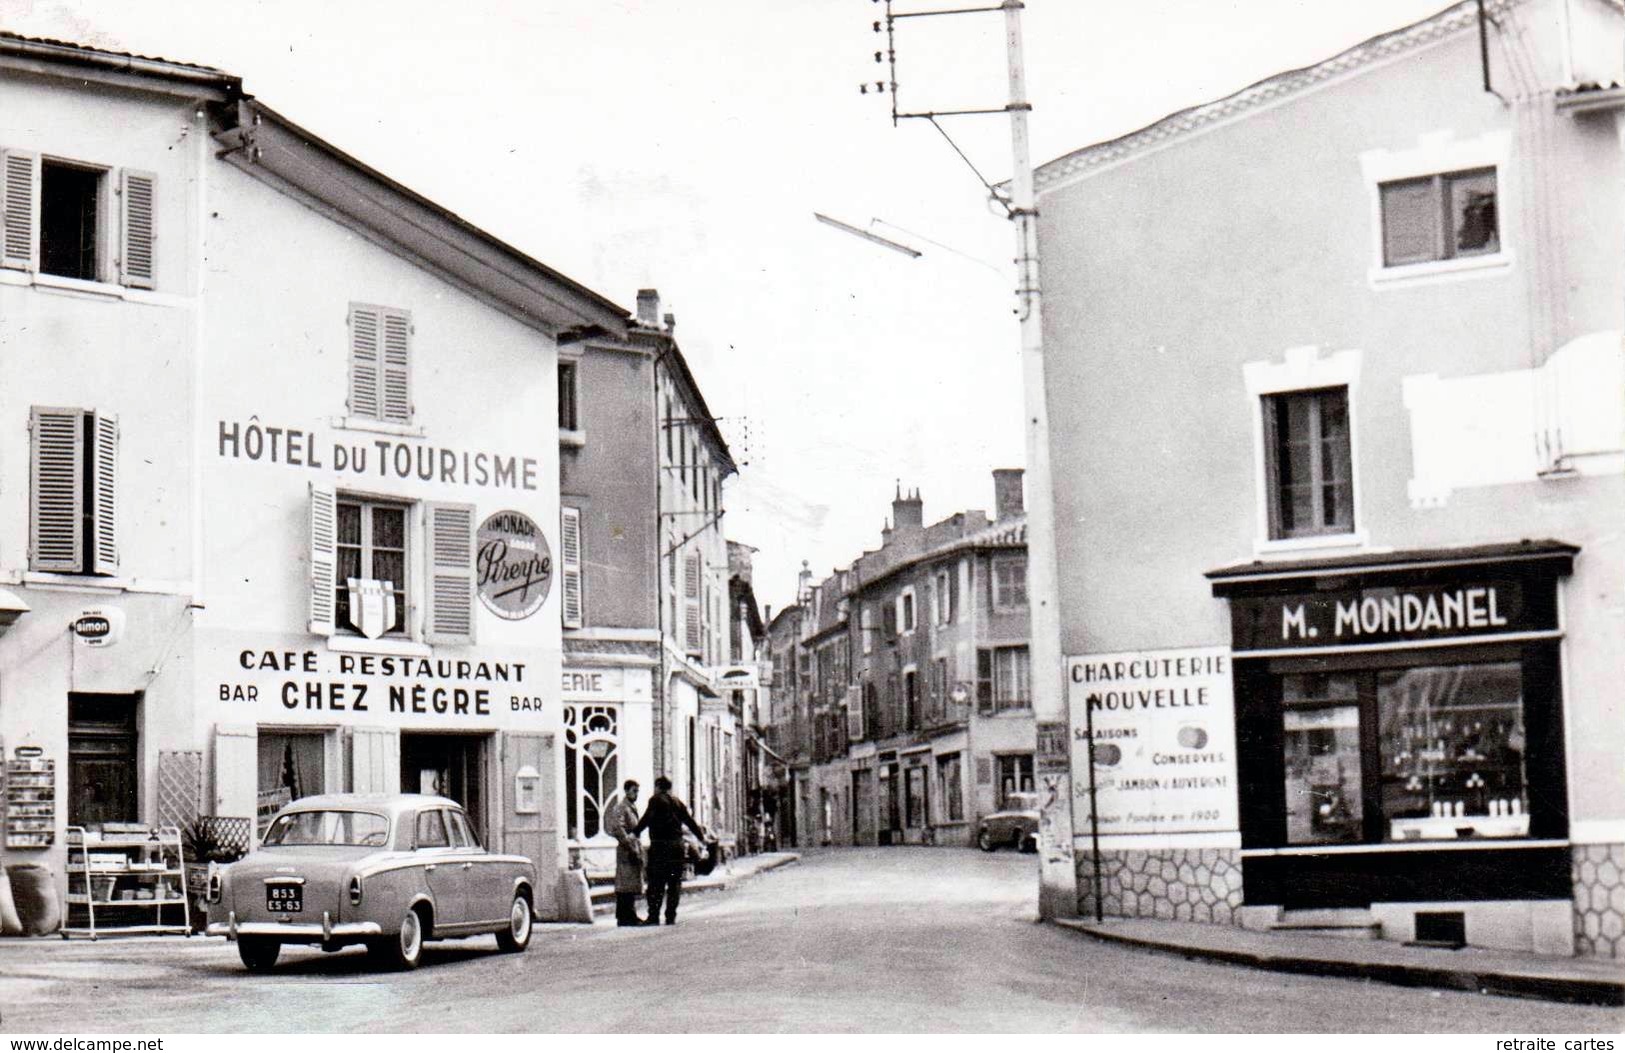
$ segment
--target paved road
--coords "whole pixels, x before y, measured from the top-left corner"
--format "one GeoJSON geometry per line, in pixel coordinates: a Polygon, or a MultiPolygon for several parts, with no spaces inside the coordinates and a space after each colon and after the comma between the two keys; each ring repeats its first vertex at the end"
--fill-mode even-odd
{"type": "Polygon", "coordinates": [[[1034,922],[1034,857],[966,850],[893,848],[826,851],[731,890],[689,899],[676,929],[542,926],[526,956],[498,955],[490,937],[429,947],[422,970],[405,975],[371,974],[364,953],[288,949],[273,976],[249,977],[224,941],[0,941],[0,1026],[9,1031],[810,1031],[1369,1032],[1617,1032],[1625,1025],[1622,1011],[1263,972],[1108,945],[1034,922]]]}

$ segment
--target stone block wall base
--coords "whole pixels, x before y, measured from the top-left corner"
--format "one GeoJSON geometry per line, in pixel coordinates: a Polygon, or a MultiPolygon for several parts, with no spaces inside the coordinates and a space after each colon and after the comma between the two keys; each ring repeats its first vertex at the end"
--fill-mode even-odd
{"type": "Polygon", "coordinates": [[[1573,912],[1575,954],[1579,956],[1616,959],[1625,959],[1625,845],[1577,845],[1572,848],[1573,912]]]}
{"type": "MultiPolygon", "coordinates": [[[[1234,849],[1191,849],[1103,850],[1101,854],[1101,906],[1103,915],[1232,924],[1241,924],[1242,880],[1239,852],[1234,849]]],[[[1081,917],[1091,917],[1095,914],[1094,865],[1092,853],[1086,847],[1075,853],[1081,917]]]]}

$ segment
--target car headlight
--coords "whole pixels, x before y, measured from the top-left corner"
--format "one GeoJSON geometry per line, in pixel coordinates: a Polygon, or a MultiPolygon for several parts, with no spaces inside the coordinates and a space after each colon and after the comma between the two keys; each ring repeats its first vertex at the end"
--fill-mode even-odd
{"type": "Polygon", "coordinates": [[[352,877],[349,886],[349,901],[352,906],[357,906],[361,905],[363,898],[363,889],[361,877],[357,875],[352,877]]]}

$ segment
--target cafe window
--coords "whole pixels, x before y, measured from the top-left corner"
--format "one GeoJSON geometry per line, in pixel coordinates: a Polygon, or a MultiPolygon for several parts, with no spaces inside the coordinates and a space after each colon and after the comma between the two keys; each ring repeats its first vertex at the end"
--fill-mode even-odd
{"type": "Polygon", "coordinates": [[[1264,396],[1262,402],[1270,531],[1271,539],[1350,533],[1354,528],[1352,460],[1347,388],[1332,388],[1264,396]]]}
{"type": "Polygon", "coordinates": [[[283,805],[307,796],[321,793],[325,790],[326,736],[324,732],[274,732],[261,730],[257,737],[258,797],[261,811],[272,814],[283,805]]]}
{"type": "Polygon", "coordinates": [[[388,621],[385,633],[400,634],[405,632],[407,589],[407,511],[404,506],[363,500],[341,496],[337,503],[337,568],[335,587],[335,608],[339,631],[361,632],[361,611],[352,609],[349,581],[353,579],[378,581],[394,600],[393,618],[388,621]]]}
{"type": "Polygon", "coordinates": [[[1522,837],[1530,834],[1522,663],[1516,660],[1435,664],[1333,673],[1292,673],[1281,678],[1287,843],[1294,845],[1522,837]]]}

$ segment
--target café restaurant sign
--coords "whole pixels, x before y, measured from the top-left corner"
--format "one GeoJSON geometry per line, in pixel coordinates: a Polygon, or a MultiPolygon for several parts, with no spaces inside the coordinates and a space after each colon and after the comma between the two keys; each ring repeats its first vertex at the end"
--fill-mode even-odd
{"type": "Polygon", "coordinates": [[[483,604],[493,613],[506,620],[521,620],[535,614],[547,597],[553,574],[553,564],[549,547],[539,526],[525,514],[510,509],[492,514],[481,523],[476,534],[476,574],[478,594],[483,604]]]}
{"type": "Polygon", "coordinates": [[[1140,835],[1146,848],[1183,836],[1234,832],[1239,829],[1238,817],[1232,672],[1228,648],[1211,647],[1090,655],[1068,659],[1071,761],[1075,832],[1082,837],[1091,834],[1089,778],[1092,764],[1100,835],[1140,835]]]}
{"type": "Polygon", "coordinates": [[[1485,636],[1556,629],[1555,610],[1542,603],[1528,603],[1523,582],[1506,579],[1434,584],[1409,585],[1265,596],[1231,596],[1233,649],[1242,651],[1335,647],[1448,638],[1485,636]]]}

